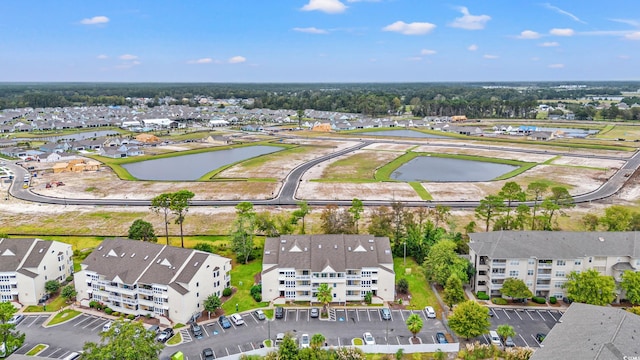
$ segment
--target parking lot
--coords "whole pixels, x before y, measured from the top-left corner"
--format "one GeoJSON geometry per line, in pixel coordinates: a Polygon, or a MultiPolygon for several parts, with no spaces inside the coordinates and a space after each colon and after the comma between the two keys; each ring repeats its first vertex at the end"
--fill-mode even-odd
{"type": "Polygon", "coordinates": [[[328,346],[351,345],[353,338],[361,338],[364,332],[371,332],[377,344],[410,344],[409,339],[412,335],[406,328],[406,318],[414,312],[423,318],[424,326],[418,336],[423,343],[435,343],[435,332],[446,332],[442,323],[439,319],[427,319],[423,310],[391,310],[392,320],[383,320],[380,314],[379,308],[374,309],[346,308],[335,309],[335,315],[334,320],[311,318],[310,309],[304,308],[297,309],[285,308],[283,319],[267,320],[259,320],[251,313],[242,314],[244,325],[238,326],[232,323],[230,328],[224,330],[217,321],[207,322],[203,325],[204,335],[202,339],[195,339],[188,327],[179,329],[185,342],[178,346],[166,348],[160,358],[166,358],[172,353],[178,350],[182,351],[189,359],[200,359],[201,350],[207,347],[212,348],[216,357],[227,356],[263,347],[263,341],[268,338],[275,340],[277,333],[289,333],[298,339],[304,333],[311,335],[319,333],[324,335],[328,346]]]}
{"type": "MultiPolygon", "coordinates": [[[[516,346],[540,347],[540,343],[536,340],[535,335],[538,333],[548,334],[551,329],[558,322],[562,316],[562,312],[557,310],[537,309],[513,309],[493,308],[492,310],[494,315],[491,319],[491,330],[495,330],[500,325],[507,324],[513,327],[516,335],[513,339],[516,346]]],[[[482,343],[490,343],[487,334],[476,339],[482,343]]]]}

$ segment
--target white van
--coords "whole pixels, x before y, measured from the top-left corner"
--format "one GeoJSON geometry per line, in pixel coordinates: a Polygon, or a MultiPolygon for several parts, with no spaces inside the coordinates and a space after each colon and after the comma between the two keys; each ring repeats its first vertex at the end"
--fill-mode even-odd
{"type": "Polygon", "coordinates": [[[501,346],[502,344],[501,340],[497,332],[492,330],[492,331],[489,332],[489,336],[491,344],[498,346],[501,346]]]}
{"type": "Polygon", "coordinates": [[[80,358],[81,354],[77,352],[73,352],[62,359],[64,360],[75,360],[80,358]]]}

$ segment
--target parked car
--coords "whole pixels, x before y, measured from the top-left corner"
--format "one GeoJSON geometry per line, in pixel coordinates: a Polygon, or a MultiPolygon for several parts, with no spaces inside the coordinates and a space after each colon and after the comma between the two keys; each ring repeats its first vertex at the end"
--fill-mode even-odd
{"type": "Polygon", "coordinates": [[[448,343],[448,342],[444,333],[440,332],[437,332],[436,335],[436,342],[440,344],[444,344],[448,343]]]}
{"type": "Polygon", "coordinates": [[[365,345],[375,345],[375,339],[370,332],[365,332],[363,335],[363,340],[365,345]]]}
{"type": "Polygon", "coordinates": [[[494,317],[494,315],[493,310],[487,307],[488,316],[490,317],[494,317]]]}
{"type": "Polygon", "coordinates": [[[8,324],[18,325],[22,320],[23,321],[25,317],[23,314],[15,314],[10,320],[9,318],[8,324]]]}
{"type": "Polygon", "coordinates": [[[38,303],[41,304],[45,304],[50,298],[50,294],[46,293],[39,299],[38,303]]]}
{"type": "Polygon", "coordinates": [[[164,343],[165,342],[171,338],[174,334],[174,330],[171,328],[167,328],[162,331],[156,336],[156,341],[164,343]]]}
{"type": "Polygon", "coordinates": [[[212,349],[210,348],[206,348],[202,350],[202,359],[205,360],[211,360],[215,359],[215,357],[212,349]]]}
{"type": "Polygon", "coordinates": [[[231,327],[231,323],[227,317],[223,315],[218,319],[218,321],[220,325],[223,329],[226,329],[231,327]]]}
{"type": "Polygon", "coordinates": [[[304,348],[309,347],[310,343],[310,339],[309,334],[305,334],[302,334],[300,342],[300,348],[304,348]]]}
{"type": "Polygon", "coordinates": [[[504,344],[506,348],[507,347],[515,347],[515,344],[511,336],[508,336],[505,340],[504,344]]]}
{"type": "Polygon", "coordinates": [[[153,325],[147,329],[149,331],[155,334],[157,334],[160,330],[159,326],[157,325],[153,325]]]}
{"type": "Polygon", "coordinates": [[[538,343],[542,343],[546,337],[548,335],[544,333],[537,333],[535,336],[535,337],[538,342],[538,343]]]}
{"type": "Polygon", "coordinates": [[[193,321],[190,325],[190,327],[191,331],[195,338],[200,339],[202,339],[204,335],[203,332],[202,327],[196,323],[194,322],[193,321]]]}
{"type": "Polygon", "coordinates": [[[283,333],[278,333],[276,336],[275,345],[278,346],[283,340],[285,336],[285,334],[283,333]]]}
{"type": "Polygon", "coordinates": [[[231,321],[237,326],[243,325],[244,323],[244,321],[241,315],[237,313],[230,315],[230,317],[231,321]]]}
{"type": "Polygon", "coordinates": [[[391,313],[389,308],[381,308],[380,310],[381,318],[384,320],[391,320],[391,313]]]}
{"type": "Polygon", "coordinates": [[[425,309],[425,311],[427,318],[436,318],[436,314],[434,308],[430,306],[426,306],[425,309]]]}
{"type": "Polygon", "coordinates": [[[275,307],[275,318],[278,319],[282,319],[284,316],[284,311],[283,307],[277,306],[279,307],[275,307]]]}
{"type": "Polygon", "coordinates": [[[102,328],[102,332],[106,332],[109,331],[113,323],[113,322],[110,321],[105,324],[104,324],[102,328]]]}
{"type": "Polygon", "coordinates": [[[313,318],[318,318],[320,313],[319,308],[315,308],[315,307],[310,309],[310,317],[313,318]]]}
{"type": "Polygon", "coordinates": [[[255,310],[254,312],[253,310],[253,315],[259,320],[264,320],[267,318],[262,310],[255,310]]]}

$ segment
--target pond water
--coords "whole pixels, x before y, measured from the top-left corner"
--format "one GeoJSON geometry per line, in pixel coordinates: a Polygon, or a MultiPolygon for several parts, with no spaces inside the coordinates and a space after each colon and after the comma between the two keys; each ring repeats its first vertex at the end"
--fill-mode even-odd
{"type": "Polygon", "coordinates": [[[423,138],[446,139],[451,139],[451,137],[430,134],[424,133],[418,131],[410,130],[388,130],[386,131],[376,131],[360,132],[363,134],[374,136],[391,136],[404,137],[423,138]]]}
{"type": "Polygon", "coordinates": [[[563,132],[565,137],[579,138],[583,138],[592,135],[596,134],[600,131],[595,129],[588,130],[584,129],[562,128],[552,128],[540,127],[536,129],[539,131],[548,131],[552,132],[561,131],[563,132]]]}
{"type": "Polygon", "coordinates": [[[109,130],[102,130],[98,131],[91,131],[75,133],[63,135],[55,136],[43,137],[33,138],[29,139],[35,141],[40,141],[45,140],[51,142],[56,142],[63,139],[71,141],[75,141],[95,138],[119,134],[118,132],[109,130]]]}
{"type": "Polygon", "coordinates": [[[424,156],[420,156],[415,158],[404,164],[391,174],[391,179],[402,181],[420,181],[443,182],[466,182],[489,181],[504,174],[517,169],[517,166],[478,161],[456,159],[424,156]]]}
{"type": "Polygon", "coordinates": [[[149,160],[122,165],[130,174],[139,179],[145,180],[185,181],[192,180],[196,180],[211,171],[236,162],[282,150],[284,148],[272,146],[250,146],[231,149],[179,156],[161,159],[149,160]]]}

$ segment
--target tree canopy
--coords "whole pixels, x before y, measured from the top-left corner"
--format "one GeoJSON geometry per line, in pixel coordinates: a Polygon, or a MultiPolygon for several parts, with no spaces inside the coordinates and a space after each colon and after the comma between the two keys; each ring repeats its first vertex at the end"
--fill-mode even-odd
{"type": "Polygon", "coordinates": [[[99,343],[89,342],[84,344],[82,360],[100,360],[111,359],[116,360],[159,359],[159,355],[164,347],[162,343],[155,341],[155,333],[146,330],[140,322],[119,321],[115,321],[109,330],[101,334],[101,339],[99,343]]]}
{"type": "Polygon", "coordinates": [[[467,270],[469,264],[468,260],[459,257],[455,250],[457,247],[456,243],[450,240],[441,240],[432,246],[429,254],[423,264],[426,276],[430,281],[434,281],[440,285],[445,286],[447,281],[451,275],[455,273],[462,282],[468,281],[467,270]]]}
{"type": "Polygon", "coordinates": [[[487,313],[487,308],[472,300],[468,300],[457,305],[449,318],[449,326],[455,333],[467,339],[479,336],[488,332],[491,325],[487,313]]]}
{"type": "Polygon", "coordinates": [[[148,222],[141,219],[136,219],[132,224],[129,229],[128,234],[128,239],[139,240],[149,242],[157,242],[157,237],[155,234],[154,229],[152,224],[148,222]]]}
{"type": "Polygon", "coordinates": [[[580,273],[573,271],[568,275],[565,287],[567,291],[568,297],[575,301],[588,304],[604,306],[613,302],[616,297],[616,286],[613,277],[600,274],[596,269],[590,269],[580,273]]]}
{"type": "Polygon", "coordinates": [[[513,299],[527,299],[532,297],[533,295],[526,285],[523,280],[515,278],[508,278],[504,280],[502,287],[500,291],[502,295],[507,296],[513,299]]]}
{"type": "Polygon", "coordinates": [[[8,354],[19,348],[23,344],[26,337],[24,333],[21,333],[15,330],[17,324],[11,324],[7,322],[13,317],[17,310],[10,302],[0,302],[0,344],[4,344],[8,354]]]}
{"type": "Polygon", "coordinates": [[[625,298],[630,302],[635,305],[640,304],[640,272],[636,272],[632,270],[626,270],[622,275],[622,280],[620,286],[625,292],[625,298]]]}
{"type": "Polygon", "coordinates": [[[412,333],[414,338],[416,337],[417,333],[419,333],[423,326],[423,321],[421,317],[417,314],[412,314],[407,318],[406,323],[408,330],[412,333]]]}

